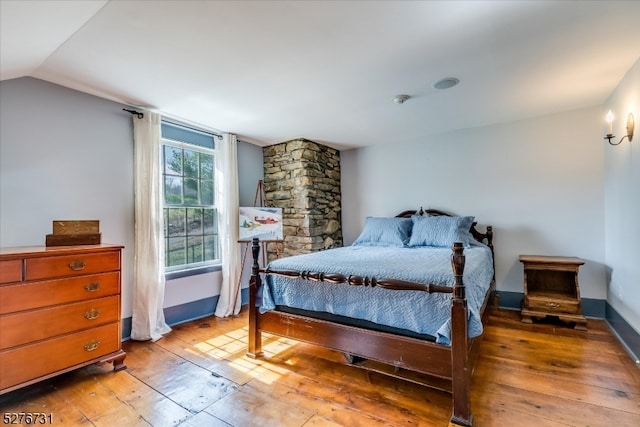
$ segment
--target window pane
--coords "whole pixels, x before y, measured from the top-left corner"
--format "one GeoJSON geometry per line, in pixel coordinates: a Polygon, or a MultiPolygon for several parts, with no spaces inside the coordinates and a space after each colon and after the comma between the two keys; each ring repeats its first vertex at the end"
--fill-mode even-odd
{"type": "Polygon", "coordinates": [[[183,204],[182,192],[183,180],[182,178],[167,176],[165,176],[165,204],[170,205],[179,205],[183,204]]]}
{"type": "Polygon", "coordinates": [[[214,195],[213,180],[202,180],[201,183],[201,205],[214,205],[214,195]]]}
{"type": "Polygon", "coordinates": [[[215,147],[214,137],[211,133],[203,131],[194,130],[188,127],[184,127],[178,124],[173,123],[163,122],[161,126],[162,137],[175,141],[178,141],[205,148],[214,149],[215,147]]]}
{"type": "Polygon", "coordinates": [[[182,175],[182,149],[170,146],[164,145],[164,164],[165,174],[174,175],[182,175]]]}
{"type": "Polygon", "coordinates": [[[173,208],[171,209],[166,209],[165,211],[168,218],[168,231],[167,236],[170,237],[178,236],[182,236],[186,235],[185,222],[185,209],[177,208],[173,208]]]}
{"type": "Polygon", "coordinates": [[[183,265],[186,264],[187,260],[186,239],[183,237],[173,237],[168,239],[167,250],[168,255],[166,261],[166,265],[167,267],[183,265]]]}
{"type": "Polygon", "coordinates": [[[191,205],[199,205],[198,188],[198,179],[186,178],[184,180],[184,204],[191,205]]]}
{"type": "Polygon", "coordinates": [[[204,261],[208,261],[217,259],[217,235],[208,235],[204,237],[204,261]]]}
{"type": "Polygon", "coordinates": [[[200,178],[203,179],[212,180],[213,178],[214,163],[214,159],[212,155],[205,154],[200,152],[200,178]]]}
{"type": "MultiPolygon", "coordinates": [[[[168,210],[166,209],[164,210],[163,219],[163,229],[164,229],[163,233],[165,238],[168,237],[169,232],[168,229],[168,223],[169,225],[168,216],[168,210]]],[[[165,251],[166,253],[166,244],[165,246],[165,251]]],[[[165,259],[167,254],[165,253],[165,259]]]]}
{"type": "Polygon", "coordinates": [[[217,227],[215,227],[214,216],[215,213],[213,209],[204,209],[203,212],[203,223],[204,233],[207,234],[211,234],[217,232],[217,227]]]}
{"type": "Polygon", "coordinates": [[[187,263],[203,262],[203,236],[196,236],[194,237],[187,237],[188,242],[187,251],[187,263]]]}
{"type": "Polygon", "coordinates": [[[199,153],[191,150],[184,150],[184,177],[190,177],[197,178],[199,171],[199,153]]]}
{"type": "MultiPolygon", "coordinates": [[[[165,238],[164,253],[165,251],[165,268],[169,266],[169,245],[168,240],[169,239],[165,238]]],[[[166,237],[166,234],[165,235],[166,237]]]]}
{"type": "Polygon", "coordinates": [[[202,217],[203,209],[199,208],[191,208],[187,210],[187,226],[188,230],[187,231],[189,235],[202,235],[203,231],[203,219],[202,217]]]}

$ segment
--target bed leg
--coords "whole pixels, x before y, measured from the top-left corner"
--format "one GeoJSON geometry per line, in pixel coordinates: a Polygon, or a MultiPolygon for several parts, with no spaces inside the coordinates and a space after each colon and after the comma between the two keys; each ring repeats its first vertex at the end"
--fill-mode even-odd
{"type": "Polygon", "coordinates": [[[452,264],[455,282],[454,282],[451,312],[451,325],[452,331],[451,346],[452,368],[452,403],[453,409],[450,424],[467,427],[472,425],[472,418],[470,406],[470,386],[471,374],[469,364],[468,319],[468,311],[463,275],[465,260],[462,243],[456,242],[453,247],[452,264]]]}
{"type": "Polygon", "coordinates": [[[248,349],[247,356],[255,359],[263,356],[261,334],[258,323],[257,292],[261,285],[261,280],[259,268],[259,255],[260,247],[258,238],[254,238],[252,242],[252,254],[253,258],[252,271],[249,288],[250,297],[249,298],[249,320],[248,343],[248,349]]]}

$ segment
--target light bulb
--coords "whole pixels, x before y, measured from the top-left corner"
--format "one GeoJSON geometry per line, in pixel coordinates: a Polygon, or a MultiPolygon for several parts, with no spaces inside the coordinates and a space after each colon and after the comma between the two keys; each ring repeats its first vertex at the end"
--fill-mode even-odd
{"type": "Polygon", "coordinates": [[[611,110],[609,110],[606,116],[606,120],[609,125],[609,134],[612,134],[612,125],[614,117],[614,116],[611,110]]]}

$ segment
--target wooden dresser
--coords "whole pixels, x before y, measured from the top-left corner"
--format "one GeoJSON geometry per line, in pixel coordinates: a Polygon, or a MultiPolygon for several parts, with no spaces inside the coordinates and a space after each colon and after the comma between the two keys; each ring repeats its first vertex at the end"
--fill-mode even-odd
{"type": "Polygon", "coordinates": [[[113,362],[115,370],[124,369],[125,354],[121,347],[121,256],[122,246],[102,244],[85,246],[31,247],[0,248],[0,394],[5,393],[50,377],[97,362],[106,361],[113,362]]]}

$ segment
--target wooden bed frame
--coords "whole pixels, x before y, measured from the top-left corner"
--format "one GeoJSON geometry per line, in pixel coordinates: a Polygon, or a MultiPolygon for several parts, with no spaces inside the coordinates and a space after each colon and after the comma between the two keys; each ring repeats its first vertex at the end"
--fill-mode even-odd
{"type": "MultiPolygon", "coordinates": [[[[431,284],[422,284],[390,279],[377,279],[372,277],[348,276],[318,272],[260,269],[259,260],[260,245],[257,238],[252,243],[253,265],[250,286],[248,356],[254,358],[263,357],[261,331],[321,346],[348,354],[348,361],[355,366],[427,385],[451,393],[453,406],[451,424],[471,427],[473,419],[470,409],[470,380],[482,337],[468,338],[468,312],[463,275],[465,260],[462,243],[455,243],[452,249],[452,267],[455,281],[453,288],[431,284]],[[273,310],[261,314],[256,306],[257,292],[261,285],[263,273],[338,284],[376,286],[388,289],[452,293],[451,314],[451,345],[447,346],[415,338],[361,328],[273,310]]],[[[475,222],[470,229],[474,238],[488,245],[493,252],[493,229],[487,225],[485,234],[478,231],[475,222]]],[[[444,211],[430,209],[425,211],[421,209],[401,212],[397,217],[409,217],[414,214],[434,216],[452,216],[444,211]]],[[[484,323],[487,316],[490,299],[495,296],[495,275],[483,304],[481,314],[484,323]]]]}

